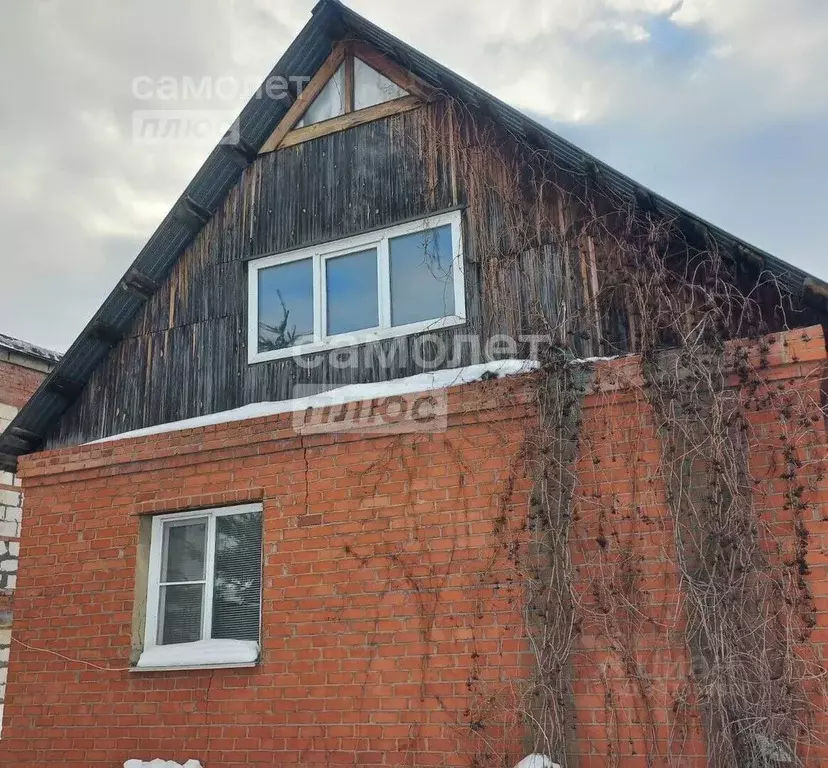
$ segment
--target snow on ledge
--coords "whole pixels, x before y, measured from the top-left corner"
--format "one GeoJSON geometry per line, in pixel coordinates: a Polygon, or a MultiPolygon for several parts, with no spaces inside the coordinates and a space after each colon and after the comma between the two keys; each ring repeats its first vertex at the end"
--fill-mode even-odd
{"type": "Polygon", "coordinates": [[[310,396],[281,401],[255,403],[235,409],[153,426],[122,433],[87,443],[95,444],[172,432],[288,413],[314,408],[322,408],[366,400],[377,399],[447,388],[472,383],[485,378],[511,376],[532,372],[540,368],[537,361],[506,359],[465,367],[435,371],[385,382],[348,385],[310,396]]]}
{"type": "Polygon", "coordinates": [[[559,764],[553,762],[548,756],[537,754],[532,754],[520,761],[514,768],[561,768],[559,764]]]}
{"type": "Polygon", "coordinates": [[[211,639],[192,642],[153,646],[143,651],[136,665],[138,669],[166,669],[238,665],[255,663],[259,655],[259,643],[250,641],[227,639],[211,639]]]}
{"type": "Polygon", "coordinates": [[[200,761],[193,759],[188,760],[183,764],[173,761],[168,761],[157,758],[151,761],[144,761],[137,759],[133,759],[127,760],[124,764],[124,768],[202,768],[200,761]]]}

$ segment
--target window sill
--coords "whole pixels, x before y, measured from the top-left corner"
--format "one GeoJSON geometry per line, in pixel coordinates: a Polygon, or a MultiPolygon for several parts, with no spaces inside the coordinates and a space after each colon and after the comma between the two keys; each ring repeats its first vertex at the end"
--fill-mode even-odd
{"type": "Polygon", "coordinates": [[[174,671],[229,668],[247,668],[256,666],[259,658],[259,644],[251,641],[216,639],[151,647],[143,652],[132,672],[174,671]]]}
{"type": "Polygon", "coordinates": [[[265,352],[260,352],[249,355],[248,364],[252,364],[274,360],[301,356],[361,345],[394,338],[459,326],[466,323],[466,318],[459,316],[449,316],[443,318],[388,328],[375,329],[330,337],[323,341],[265,352]]]}

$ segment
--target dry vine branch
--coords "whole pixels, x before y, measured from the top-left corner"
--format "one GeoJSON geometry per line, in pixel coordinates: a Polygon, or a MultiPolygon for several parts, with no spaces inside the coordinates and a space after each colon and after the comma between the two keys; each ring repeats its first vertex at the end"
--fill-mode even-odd
{"type": "MultiPolygon", "coordinates": [[[[514,333],[545,334],[555,342],[546,355],[538,389],[539,430],[532,430],[525,449],[536,481],[530,507],[531,545],[515,557],[515,569],[524,575],[528,597],[527,634],[537,662],[523,714],[534,731],[533,745],[567,766],[574,761],[571,665],[584,615],[576,595],[571,557],[575,463],[586,448],[578,421],[586,384],[568,362],[583,355],[637,352],[644,361],[646,396],[655,413],[664,451],[661,466],[674,525],[677,568],[687,607],[687,642],[694,662],[696,698],[703,711],[711,766],[762,766],[810,741],[809,710],[824,707],[824,696],[806,696],[805,687],[819,676],[802,658],[814,611],[803,578],[807,548],[806,499],[821,480],[820,469],[805,472],[799,439],[784,438],[786,474],[799,545],[792,561],[769,560],[765,525],[755,504],[746,410],[779,407],[766,399],[747,404],[740,392],[760,389],[761,372],[746,370],[749,354],[726,360],[723,341],[783,329],[796,304],[765,272],[745,270],[706,233],[688,234],[683,223],[621,197],[595,179],[562,166],[553,155],[501,130],[452,102],[436,108],[429,141],[446,145],[469,206],[469,245],[483,281],[483,336],[508,328],[514,333]]],[[[616,588],[629,574],[612,574],[597,590],[609,600],[607,634],[626,626],[619,652],[647,710],[648,684],[635,660],[635,595],[616,588]]],[[[673,755],[659,756],[651,738],[648,759],[680,764],[682,736],[673,755]]],[[[684,694],[673,710],[682,712],[689,703],[684,694]]],[[[788,412],[779,411],[787,425],[797,421],[788,412]]],[[[799,422],[807,432],[810,417],[800,416],[799,422]]],[[[678,716],[669,727],[682,732],[678,716]]]]}

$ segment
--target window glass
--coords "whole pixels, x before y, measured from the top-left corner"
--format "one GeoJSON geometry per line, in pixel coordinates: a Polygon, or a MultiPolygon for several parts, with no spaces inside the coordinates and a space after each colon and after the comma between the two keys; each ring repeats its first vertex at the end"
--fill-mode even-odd
{"type": "Polygon", "coordinates": [[[258,270],[258,351],[265,352],[286,348],[312,341],[314,324],[313,311],[313,265],[311,259],[303,259],[258,270]]]}
{"type": "Polygon", "coordinates": [[[391,282],[391,317],[393,327],[453,315],[455,311],[453,277],[451,225],[440,227],[389,239],[390,278],[391,282]]]}
{"type": "Polygon", "coordinates": [[[251,512],[243,514],[216,517],[215,561],[212,621],[211,637],[258,641],[260,612],[261,578],[262,512],[251,512]]]}
{"type": "Polygon", "coordinates": [[[207,520],[199,518],[185,521],[166,523],[163,528],[162,567],[160,594],[158,644],[188,642],[201,639],[202,632],[203,594],[204,586],[207,520]]]}
{"type": "Polygon", "coordinates": [[[330,258],[325,261],[327,308],[327,333],[332,335],[376,327],[379,323],[378,304],[377,253],[376,248],[355,253],[330,258]]]}
{"type": "Polygon", "coordinates": [[[282,256],[270,256],[250,262],[249,281],[250,313],[259,312],[261,316],[248,318],[248,359],[250,363],[304,354],[426,330],[435,326],[446,327],[465,322],[465,303],[461,249],[461,213],[456,211],[423,219],[302,248],[282,256]]]}
{"type": "Polygon", "coordinates": [[[186,582],[204,579],[204,566],[206,539],[206,520],[198,519],[179,523],[167,523],[164,528],[165,534],[163,553],[162,582],[186,582]]]}
{"type": "Polygon", "coordinates": [[[175,585],[162,586],[160,595],[161,609],[159,615],[159,636],[157,641],[159,645],[198,641],[202,638],[202,608],[204,583],[175,585]]]}
{"type": "Polygon", "coordinates": [[[297,123],[297,127],[306,126],[339,116],[345,113],[344,64],[339,67],[314,100],[304,114],[301,120],[297,123]]]}
{"type": "Polygon", "coordinates": [[[355,56],[354,61],[354,109],[357,110],[365,108],[408,95],[406,91],[401,88],[386,77],[355,56]]]}
{"type": "MultiPolygon", "coordinates": [[[[160,532],[160,572],[155,574],[158,579],[157,625],[148,627],[148,631],[158,646],[217,638],[258,641],[260,628],[262,524],[262,511],[249,509],[235,513],[218,514],[221,510],[206,512],[204,516],[164,520],[160,532]]],[[[159,543],[153,540],[153,548],[159,543]]]]}

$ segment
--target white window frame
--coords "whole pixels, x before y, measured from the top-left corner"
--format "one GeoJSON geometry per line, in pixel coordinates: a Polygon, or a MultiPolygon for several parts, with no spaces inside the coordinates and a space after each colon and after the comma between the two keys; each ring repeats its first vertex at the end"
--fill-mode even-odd
{"type": "Polygon", "coordinates": [[[466,323],[466,314],[462,225],[462,212],[457,210],[371,232],[281,254],[277,254],[250,261],[248,267],[248,363],[254,363],[302,355],[460,325],[466,323]],[[440,318],[398,326],[391,326],[390,260],[389,239],[446,226],[451,225],[454,314],[440,318]],[[258,274],[261,269],[306,259],[312,259],[314,315],[314,338],[312,342],[266,352],[258,352],[258,282],[258,274]],[[330,258],[369,249],[377,248],[378,306],[379,325],[374,328],[333,335],[327,335],[326,276],[326,262],[330,258]]]}
{"type": "MultiPolygon", "coordinates": [[[[144,651],[157,646],[162,566],[163,540],[163,529],[166,522],[207,518],[204,579],[204,596],[202,606],[202,625],[201,640],[209,640],[212,629],[212,609],[214,582],[216,527],[216,518],[262,511],[262,505],[254,503],[227,507],[212,508],[179,512],[159,515],[152,519],[147,585],[146,615],[144,637],[144,651]]],[[[261,636],[261,624],[262,600],[260,594],[259,607],[259,643],[261,636]]],[[[186,583],[201,583],[201,580],[186,583]]]]}

